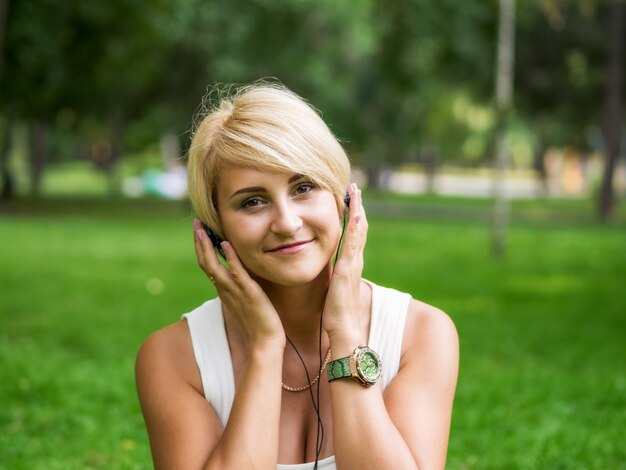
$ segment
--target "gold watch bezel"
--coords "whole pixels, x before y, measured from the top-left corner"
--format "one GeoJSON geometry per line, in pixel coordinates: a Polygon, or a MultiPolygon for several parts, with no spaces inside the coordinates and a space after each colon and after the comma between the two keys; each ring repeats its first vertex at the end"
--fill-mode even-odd
{"type": "Polygon", "coordinates": [[[349,367],[352,378],[360,384],[364,386],[369,386],[373,385],[379,381],[382,375],[382,363],[378,354],[371,348],[365,345],[360,345],[349,355],[349,367]],[[363,373],[359,366],[359,358],[366,353],[370,353],[374,355],[378,364],[378,372],[376,378],[367,378],[363,373]]]}

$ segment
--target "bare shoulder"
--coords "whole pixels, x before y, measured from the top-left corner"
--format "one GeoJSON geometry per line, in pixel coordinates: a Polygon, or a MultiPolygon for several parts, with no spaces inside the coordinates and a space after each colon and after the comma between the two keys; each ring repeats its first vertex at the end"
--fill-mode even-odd
{"type": "Polygon", "coordinates": [[[412,298],[408,307],[406,324],[407,332],[414,339],[425,341],[440,339],[457,340],[457,335],[456,329],[452,320],[445,312],[438,308],[421,301],[412,298]]]}
{"type": "Polygon", "coordinates": [[[411,299],[408,309],[403,338],[399,372],[384,391],[385,402],[391,418],[409,446],[420,468],[445,468],[445,464],[451,419],[452,408],[458,373],[458,337],[456,329],[450,317],[441,310],[418,300],[411,299]]]}
{"type": "Polygon", "coordinates": [[[139,351],[140,356],[147,354],[153,353],[163,348],[174,348],[178,349],[183,348],[189,343],[189,331],[185,320],[179,320],[151,334],[143,343],[139,351]]]}
{"type": "Polygon", "coordinates": [[[140,348],[138,354],[137,359],[139,366],[145,362],[150,362],[155,360],[164,359],[167,357],[171,357],[171,353],[185,349],[188,333],[185,330],[184,320],[180,320],[161,329],[151,334],[144,342],[140,348]]]}
{"type": "Polygon", "coordinates": [[[141,383],[148,382],[152,379],[159,380],[177,378],[192,385],[196,390],[201,391],[201,386],[186,320],[180,320],[151,334],[144,342],[140,348],[137,357],[136,366],[137,383],[141,393],[141,383]]]}
{"type": "Polygon", "coordinates": [[[402,348],[401,366],[412,364],[414,366],[422,365],[430,370],[447,370],[450,376],[456,378],[458,366],[459,342],[456,328],[450,317],[443,311],[433,306],[418,300],[411,299],[408,309],[402,348]]]}
{"type": "Polygon", "coordinates": [[[186,320],[181,320],[152,334],[145,340],[138,353],[136,363],[136,380],[139,399],[149,437],[155,468],[199,468],[219,439],[222,431],[222,426],[214,409],[204,397],[200,375],[196,362],[186,320]]]}

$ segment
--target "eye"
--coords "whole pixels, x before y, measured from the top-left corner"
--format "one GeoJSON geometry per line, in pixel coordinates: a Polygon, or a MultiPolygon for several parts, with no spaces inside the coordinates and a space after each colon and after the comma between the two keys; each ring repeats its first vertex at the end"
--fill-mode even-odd
{"type": "Polygon", "coordinates": [[[263,201],[261,198],[255,197],[250,197],[252,198],[245,199],[241,204],[241,208],[244,209],[253,209],[258,207],[262,205],[263,201]]]}
{"type": "Polygon", "coordinates": [[[293,191],[295,195],[302,195],[308,193],[314,189],[315,189],[315,185],[313,183],[307,182],[301,182],[296,185],[293,191]]]}

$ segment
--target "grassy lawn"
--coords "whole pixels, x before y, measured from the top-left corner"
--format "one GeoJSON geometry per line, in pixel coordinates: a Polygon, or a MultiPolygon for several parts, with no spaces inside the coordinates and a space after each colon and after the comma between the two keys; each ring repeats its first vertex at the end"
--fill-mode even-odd
{"type": "MultiPolygon", "coordinates": [[[[622,443],[626,420],[626,292],[626,224],[595,225],[584,203],[556,204],[527,203],[512,208],[522,222],[511,227],[508,257],[498,261],[489,256],[489,228],[484,219],[485,202],[422,200],[422,211],[412,209],[420,200],[390,200],[379,210],[371,210],[365,276],[375,282],[404,290],[447,311],[456,323],[461,339],[461,367],[447,466],[452,469],[531,469],[626,468],[626,447],[622,443]],[[399,217],[388,218],[389,207],[398,209],[399,217]],[[459,211],[467,216],[461,221],[452,217],[459,211]]],[[[137,348],[149,333],[175,320],[215,293],[197,268],[191,240],[191,215],[181,203],[74,200],[17,204],[0,212],[0,404],[0,469],[151,468],[148,444],[134,389],[133,364],[137,348]]]]}

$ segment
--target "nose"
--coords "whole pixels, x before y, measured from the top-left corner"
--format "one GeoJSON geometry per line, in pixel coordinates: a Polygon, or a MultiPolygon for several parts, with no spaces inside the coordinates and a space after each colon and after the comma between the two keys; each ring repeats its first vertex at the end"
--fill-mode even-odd
{"type": "Polygon", "coordinates": [[[290,202],[286,201],[274,206],[272,222],[270,228],[272,232],[282,236],[290,236],[294,234],[299,230],[303,223],[296,207],[290,202]]]}

